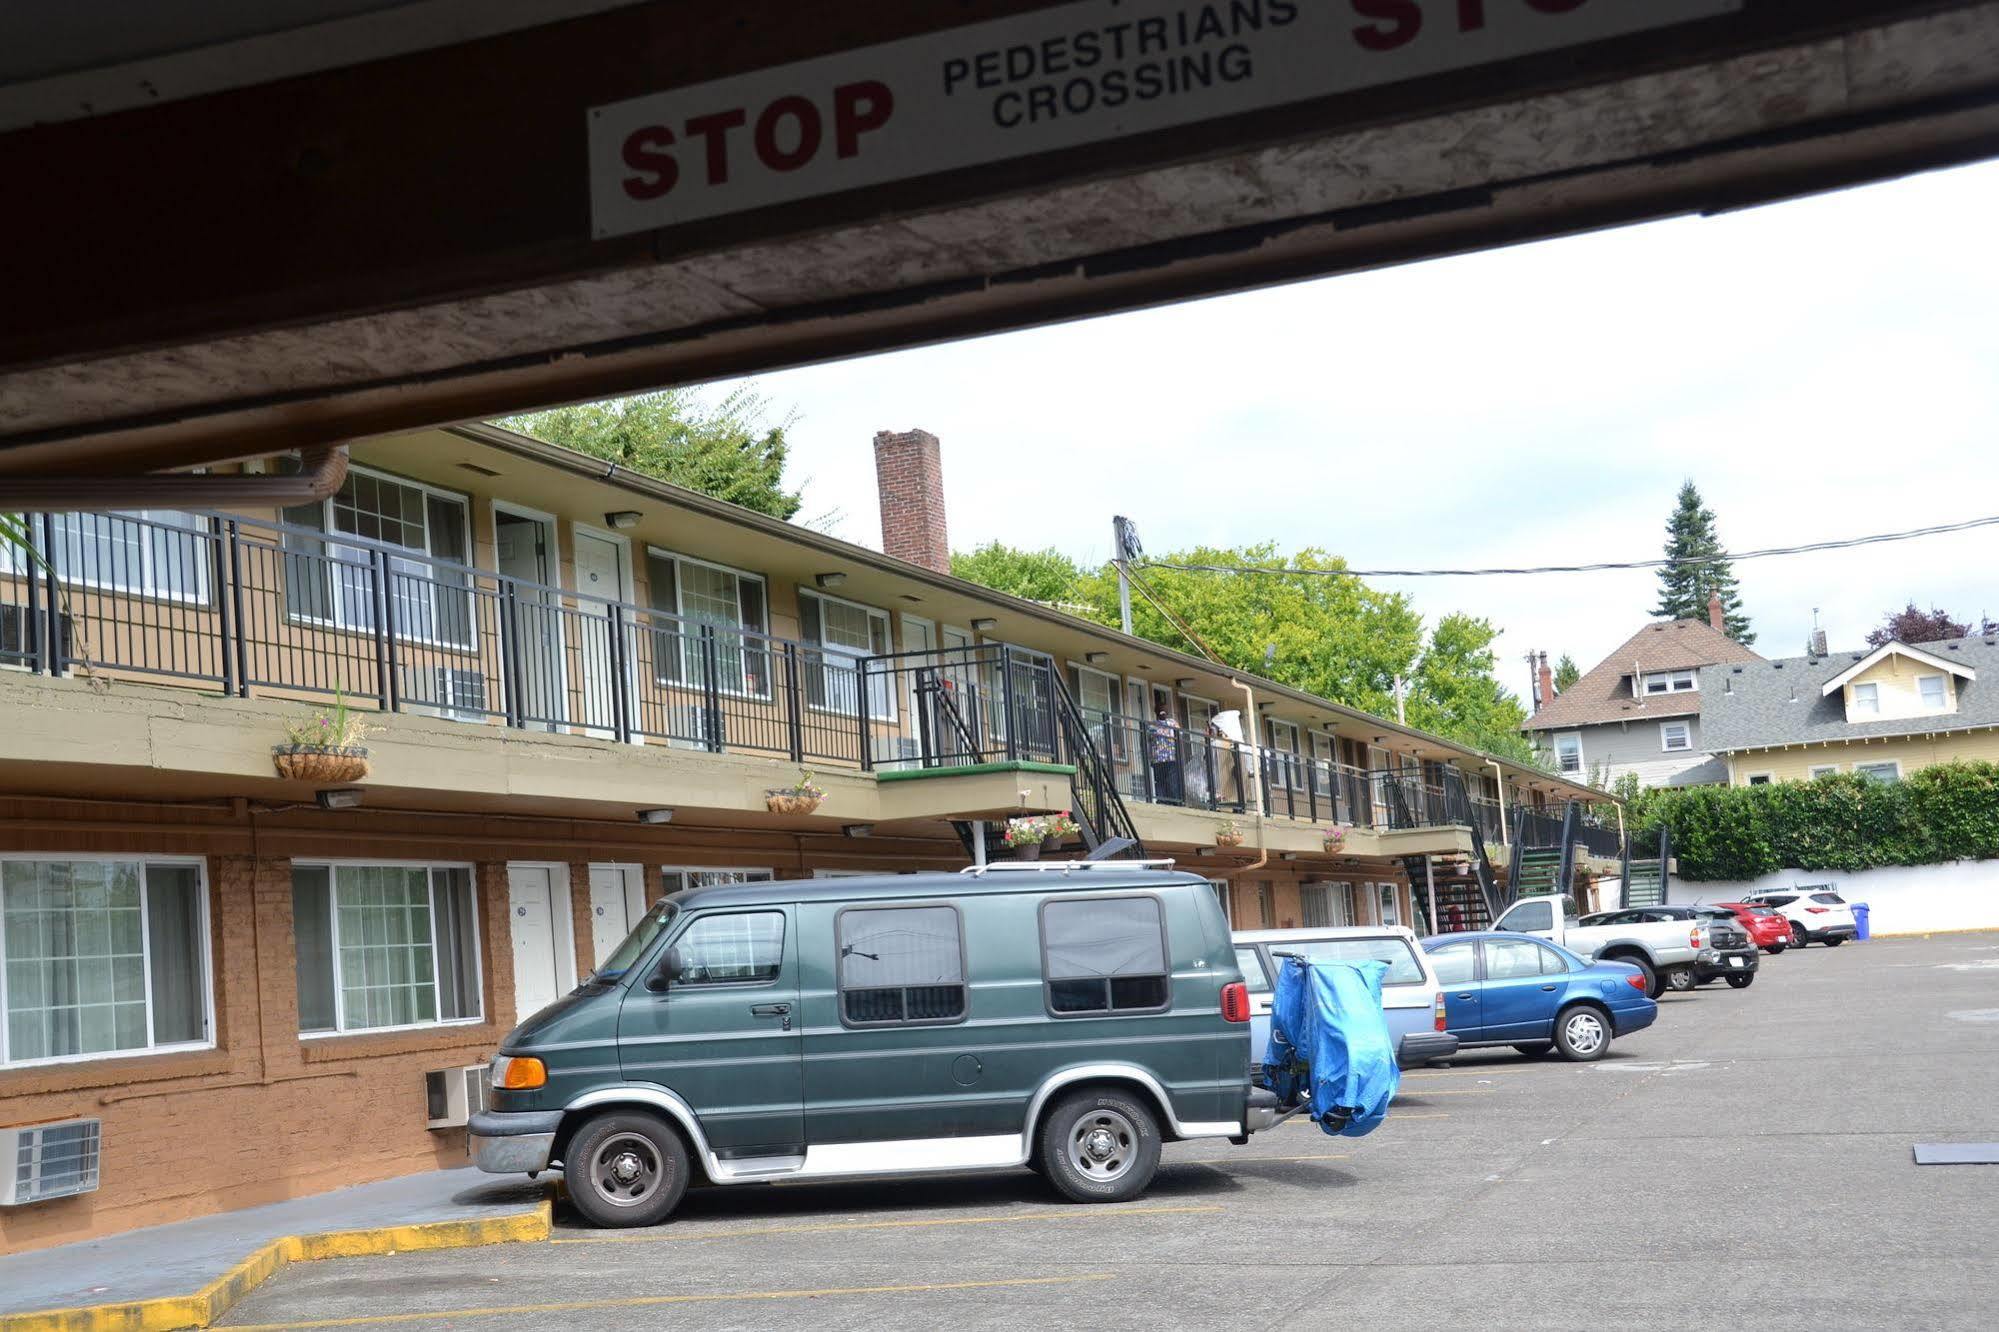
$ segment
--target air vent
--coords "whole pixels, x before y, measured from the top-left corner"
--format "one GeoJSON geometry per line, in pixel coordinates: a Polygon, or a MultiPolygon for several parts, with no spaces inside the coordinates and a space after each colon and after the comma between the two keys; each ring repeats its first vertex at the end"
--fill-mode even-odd
{"type": "Polygon", "coordinates": [[[466,1126],[471,1114],[486,1108],[490,1098],[490,1064],[430,1070],[425,1075],[427,1127],[433,1130],[466,1126]]]}
{"type": "Polygon", "coordinates": [[[0,1130],[0,1202],[0,1206],[15,1206],[91,1192],[98,1189],[101,1135],[99,1119],[83,1119],[0,1130]]]}

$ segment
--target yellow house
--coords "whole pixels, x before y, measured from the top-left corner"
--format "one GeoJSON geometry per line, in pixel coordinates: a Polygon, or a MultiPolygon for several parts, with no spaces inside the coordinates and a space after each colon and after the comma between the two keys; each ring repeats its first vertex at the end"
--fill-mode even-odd
{"type": "Polygon", "coordinates": [[[1973,637],[1915,645],[1893,641],[1873,650],[1708,667],[1702,673],[1702,720],[1706,746],[1726,759],[1732,785],[1759,785],[1848,772],[1893,781],[1926,766],[1961,760],[1999,760],[1999,638],[1973,637]]]}

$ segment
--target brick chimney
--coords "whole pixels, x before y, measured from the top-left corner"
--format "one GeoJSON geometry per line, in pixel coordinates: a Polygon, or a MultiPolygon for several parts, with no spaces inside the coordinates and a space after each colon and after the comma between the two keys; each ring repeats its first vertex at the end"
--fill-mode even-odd
{"type": "Polygon", "coordinates": [[[1536,712],[1547,706],[1556,696],[1552,672],[1545,650],[1537,654],[1537,680],[1538,686],[1536,712]]]}
{"type": "Polygon", "coordinates": [[[884,553],[948,575],[950,560],[939,438],[925,430],[915,429],[905,432],[878,431],[874,438],[884,553]]]}
{"type": "Polygon", "coordinates": [[[1711,626],[1716,632],[1727,634],[1723,604],[1719,591],[1711,592],[1708,607],[1708,619],[1711,626]]]}

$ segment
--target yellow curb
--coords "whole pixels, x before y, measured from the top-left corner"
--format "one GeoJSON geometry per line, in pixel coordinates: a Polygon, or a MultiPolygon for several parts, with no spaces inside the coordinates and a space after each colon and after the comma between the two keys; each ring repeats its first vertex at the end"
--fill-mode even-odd
{"type": "Polygon", "coordinates": [[[209,1326],[264,1281],[294,1262],[548,1240],[552,1232],[552,1206],[546,1199],[531,1211],[501,1216],[281,1237],[269,1242],[194,1294],[84,1307],[0,1315],[0,1332],[164,1332],[209,1326]]]}

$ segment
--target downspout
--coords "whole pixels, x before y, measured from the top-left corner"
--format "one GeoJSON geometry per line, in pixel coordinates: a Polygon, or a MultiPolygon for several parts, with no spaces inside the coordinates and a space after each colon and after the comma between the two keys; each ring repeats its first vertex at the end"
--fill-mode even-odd
{"type": "MultiPolygon", "coordinates": [[[[1259,853],[1256,861],[1233,872],[1232,877],[1260,869],[1268,864],[1269,858],[1266,835],[1260,748],[1252,743],[1248,748],[1248,753],[1259,756],[1255,784],[1255,818],[1256,836],[1259,853]]],[[[1244,714],[1246,735],[1254,736],[1252,729],[1258,722],[1252,687],[1240,679],[1233,679],[1232,683],[1243,692],[1246,701],[1244,714]]],[[[1241,780],[1243,754],[1237,756],[1239,780],[1241,780]]]]}
{"type": "Polygon", "coordinates": [[[1489,758],[1486,763],[1493,768],[1495,772],[1501,834],[1503,840],[1510,840],[1509,826],[1507,816],[1504,769],[1498,761],[1489,758]]]}
{"type": "Polygon", "coordinates": [[[53,512],[143,509],[205,509],[243,507],[286,507],[322,501],[339,491],[348,471],[347,445],[323,445],[302,450],[302,471],[291,475],[164,473],[135,476],[10,476],[0,480],[0,506],[15,512],[53,512]]]}

